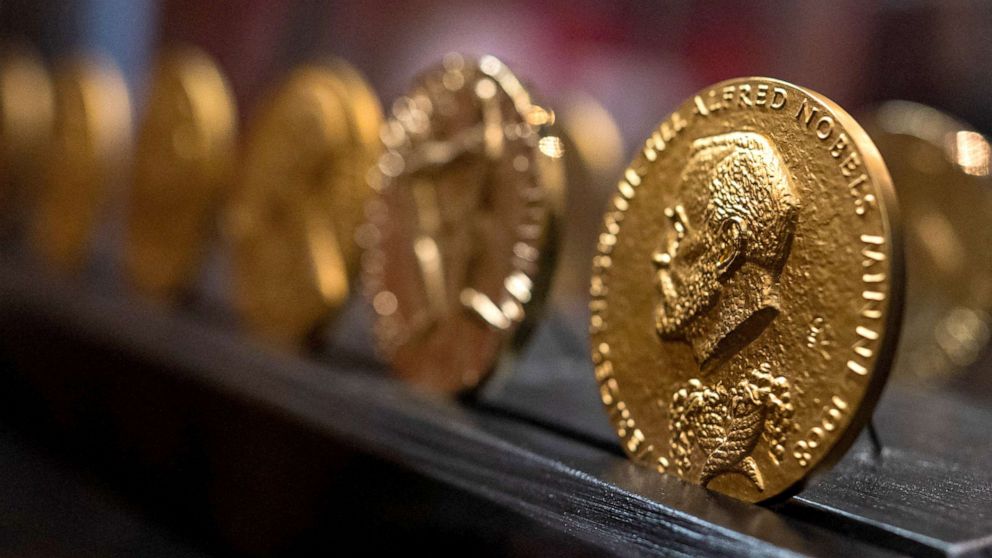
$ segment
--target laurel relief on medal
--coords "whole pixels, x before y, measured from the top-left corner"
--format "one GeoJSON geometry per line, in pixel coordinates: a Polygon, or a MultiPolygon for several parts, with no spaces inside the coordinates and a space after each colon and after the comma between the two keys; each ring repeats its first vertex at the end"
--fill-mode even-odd
{"type": "Polygon", "coordinates": [[[800,202],[779,154],[764,135],[748,132],[737,132],[697,139],[692,145],[689,160],[681,175],[674,204],[664,210],[668,225],[653,258],[660,297],[655,310],[657,332],[662,340],[688,342],[699,368],[699,376],[676,388],[669,405],[670,461],[680,476],[698,475],[702,486],[721,475],[740,474],[748,478],[759,491],[764,489],[763,477],[752,454],[763,437],[776,464],[785,457],[785,439],[792,426],[794,409],[790,401],[790,382],[772,363],[764,362],[747,373],[717,381],[707,379],[728,368],[738,353],[761,334],[779,313],[778,278],[789,254],[800,202]]]}

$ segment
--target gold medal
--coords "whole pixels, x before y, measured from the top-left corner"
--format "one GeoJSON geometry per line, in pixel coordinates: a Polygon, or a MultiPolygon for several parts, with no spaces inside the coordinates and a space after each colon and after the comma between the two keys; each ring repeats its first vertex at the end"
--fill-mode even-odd
{"type": "Polygon", "coordinates": [[[247,327],[265,338],[284,345],[297,345],[307,340],[347,299],[350,279],[357,270],[358,251],[354,241],[355,230],[362,220],[362,208],[371,191],[367,176],[380,147],[373,138],[381,120],[381,111],[374,94],[355,71],[339,63],[331,67],[307,66],[294,71],[283,86],[259,110],[249,128],[244,154],[239,188],[232,204],[229,223],[232,250],[235,303],[247,327]]]}
{"type": "Polygon", "coordinates": [[[627,453],[638,463],[746,501],[761,501],[797,490],[812,472],[840,458],[867,421],[884,384],[897,338],[902,297],[901,241],[891,181],[882,159],[861,127],[835,103],[807,89],[767,78],[744,78],[719,83],[693,96],[661,123],[624,174],[605,219],[594,262],[590,324],[593,362],[604,405],[627,453]]]}
{"type": "Polygon", "coordinates": [[[562,142],[551,130],[554,114],[534,104],[521,82],[497,59],[488,55],[475,60],[452,54],[440,65],[421,74],[407,95],[396,101],[382,135],[387,149],[378,163],[384,180],[368,210],[373,230],[364,262],[365,287],[377,316],[375,331],[379,346],[399,377],[433,390],[452,393],[476,387],[494,367],[503,352],[521,344],[547,287],[554,240],[554,223],[563,199],[562,142]]]}
{"type": "Polygon", "coordinates": [[[171,299],[190,286],[198,270],[217,205],[230,183],[233,169],[237,114],[232,94],[219,68],[206,54],[194,49],[184,48],[166,53],[157,63],[152,78],[144,116],[138,134],[128,220],[125,269],[134,285],[142,291],[159,299],[171,299]]]}
{"type": "Polygon", "coordinates": [[[5,217],[11,215],[13,209],[24,205],[24,198],[31,196],[41,187],[42,161],[51,136],[53,113],[53,100],[52,85],[46,68],[36,53],[24,46],[8,47],[0,55],[0,206],[5,217]]]}
{"type": "Polygon", "coordinates": [[[989,177],[991,155],[988,140],[967,126],[932,108],[904,101],[891,101],[880,106],[865,118],[866,129],[884,157],[898,190],[900,207],[906,227],[907,298],[904,324],[894,374],[900,377],[921,380],[941,380],[974,362],[988,342],[992,323],[992,231],[988,224],[992,211],[992,181],[989,177]]]}
{"type": "Polygon", "coordinates": [[[55,123],[53,141],[48,153],[43,191],[39,192],[31,237],[35,248],[46,262],[65,273],[77,272],[84,264],[99,213],[110,183],[118,178],[124,162],[130,138],[131,115],[127,86],[119,70],[109,60],[94,58],[79,58],[62,68],[55,76],[55,123]]]}

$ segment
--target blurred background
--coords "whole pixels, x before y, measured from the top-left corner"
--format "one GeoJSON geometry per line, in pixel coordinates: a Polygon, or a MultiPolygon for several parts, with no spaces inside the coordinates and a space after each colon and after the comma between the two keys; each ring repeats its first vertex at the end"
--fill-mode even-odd
{"type": "MultiPolygon", "coordinates": [[[[22,41],[38,49],[51,67],[78,51],[103,53],[121,66],[130,90],[135,115],[140,114],[149,67],[159,47],[181,43],[196,45],[215,57],[232,85],[243,124],[265,93],[296,64],[339,56],[365,74],[385,106],[404,92],[415,75],[450,51],[497,55],[549,105],[557,108],[575,150],[581,152],[587,173],[571,184],[565,253],[556,288],[556,305],[580,315],[602,209],[632,151],[681,100],[710,83],[747,74],[780,78],[821,92],[852,112],[888,99],[916,100],[952,114],[988,135],[992,124],[992,5],[979,1],[802,1],[749,3],[729,2],[465,1],[169,0],[3,0],[0,4],[0,34],[5,41],[22,41]]],[[[351,536],[389,534],[368,544],[375,550],[403,540],[414,548],[485,548],[493,554],[527,554],[560,548],[557,534],[528,528],[507,536],[518,517],[504,517],[487,502],[439,490],[423,478],[383,470],[389,466],[369,457],[339,458],[348,448],[330,448],[316,440],[294,440],[284,454],[309,456],[307,465],[271,462],[284,425],[269,416],[259,428],[270,445],[259,455],[240,445],[213,442],[215,463],[248,462],[231,476],[262,488],[248,497],[235,479],[224,489],[225,469],[190,462],[210,457],[182,453],[180,466],[160,443],[135,459],[153,465],[139,478],[103,463],[99,475],[63,470],[65,454],[38,448],[6,425],[0,428],[0,552],[22,555],[104,555],[120,551],[142,555],[291,553],[315,545],[327,551],[337,548],[318,533],[329,525],[351,536]],[[163,481],[156,499],[172,490],[201,491],[209,509],[200,513],[177,503],[152,512],[107,487],[107,471],[127,478],[125,494],[146,497],[158,466],[187,472],[163,481]],[[323,479],[329,470],[342,470],[337,486],[303,482],[292,495],[267,493],[263,486],[271,477],[323,479]],[[332,493],[348,506],[325,510],[319,498],[300,508],[304,495],[332,493]],[[486,531],[464,517],[488,513],[503,527],[486,531]],[[372,495],[356,490],[359,478],[389,481],[372,495]],[[204,481],[199,466],[211,469],[215,482],[190,487],[204,481]],[[390,498],[396,490],[410,498],[390,498]]],[[[221,408],[217,424],[241,422],[243,410],[221,408]]],[[[118,243],[112,229],[104,238],[107,266],[118,243]]],[[[160,436],[180,436],[183,426],[173,426],[160,436]]],[[[154,388],[138,400],[154,405],[154,388]]]]}
{"type": "MultiPolygon", "coordinates": [[[[187,43],[211,53],[232,84],[242,123],[250,118],[257,103],[295,64],[341,57],[366,75],[388,112],[391,101],[403,93],[415,75],[449,51],[495,55],[506,61],[559,115],[575,149],[581,153],[587,174],[580,180],[572,179],[564,260],[554,298],[561,307],[584,306],[584,293],[601,212],[619,170],[629,161],[634,148],[686,96],[715,81],[747,75],[772,76],[819,91],[855,114],[883,100],[898,99],[921,102],[946,112],[986,133],[992,126],[992,105],[988,101],[992,84],[992,9],[983,1],[921,2],[770,2],[741,5],[735,2],[551,2],[414,1],[402,3],[300,0],[121,0],[55,1],[8,0],[0,4],[0,24],[4,38],[24,40],[40,49],[51,63],[81,51],[104,53],[121,67],[129,84],[135,117],[141,114],[149,68],[159,47],[187,43]]],[[[117,234],[104,233],[104,252],[113,252],[117,234]]],[[[114,267],[113,258],[107,254],[104,267],[114,267]]]]}
{"type": "Polygon", "coordinates": [[[450,50],[497,54],[549,99],[557,100],[580,91],[598,99],[613,116],[628,142],[639,141],[684,96],[718,80],[752,74],[773,76],[817,90],[849,108],[892,97],[918,101],[946,110],[986,131],[992,123],[992,112],[987,104],[992,71],[987,61],[992,53],[992,13],[985,2],[767,2],[743,7],[735,2],[582,2],[446,2],[414,0],[399,7],[390,2],[322,2],[314,0],[222,0],[204,3],[193,0],[127,0],[53,1],[7,0],[0,7],[3,36],[27,38],[53,60],[78,49],[106,51],[123,68],[134,91],[140,91],[151,55],[158,46],[182,41],[198,45],[217,57],[230,79],[241,107],[250,107],[261,91],[294,64],[333,55],[344,58],[363,71],[385,101],[402,94],[414,74],[450,50]]]}

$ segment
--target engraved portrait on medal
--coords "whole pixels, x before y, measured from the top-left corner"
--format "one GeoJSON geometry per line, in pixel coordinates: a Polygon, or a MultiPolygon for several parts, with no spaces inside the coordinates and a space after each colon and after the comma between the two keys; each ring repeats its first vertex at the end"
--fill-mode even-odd
{"type": "Polygon", "coordinates": [[[789,401],[789,382],[785,376],[775,376],[776,367],[767,361],[726,383],[708,384],[707,372],[723,365],[761,332],[778,311],[778,276],[789,249],[796,218],[798,200],[779,155],[764,136],[744,131],[695,140],[678,188],[680,203],[664,210],[671,226],[654,255],[660,300],[656,307],[657,331],[662,338],[685,340],[690,345],[703,377],[693,377],[673,394],[670,409],[671,448],[681,475],[689,474],[693,464],[690,457],[695,446],[706,454],[699,471],[701,485],[721,474],[737,473],[746,476],[761,490],[765,485],[751,453],[760,437],[766,437],[774,460],[782,459],[784,435],[790,425],[793,409],[789,401]]]}

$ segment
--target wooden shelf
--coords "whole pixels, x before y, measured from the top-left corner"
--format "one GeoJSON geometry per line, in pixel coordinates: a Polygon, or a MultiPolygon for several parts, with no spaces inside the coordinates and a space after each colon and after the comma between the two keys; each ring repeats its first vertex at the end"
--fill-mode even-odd
{"type": "MultiPolygon", "coordinates": [[[[75,428],[79,415],[115,416],[113,450],[92,450],[104,462],[132,463],[120,452],[135,440],[154,440],[154,446],[131,448],[149,461],[169,462],[168,440],[193,436],[210,442],[194,409],[224,402],[278,417],[290,426],[280,430],[280,441],[298,436],[317,444],[344,446],[432,480],[437,485],[492,503],[528,524],[564,537],[577,553],[732,555],[750,554],[877,555],[901,554],[954,555],[992,553],[992,407],[958,389],[930,390],[891,387],[885,394],[874,419],[887,448],[879,457],[861,440],[843,461],[800,495],[773,508],[743,504],[629,464],[617,448],[596,398],[591,369],[575,338],[557,320],[549,320],[516,365],[516,373],[489,386],[475,401],[456,402],[418,393],[390,379],[365,349],[361,311],[356,308],[340,323],[331,348],[319,358],[303,358],[258,347],[231,328],[192,312],[171,312],[116,294],[56,281],[17,263],[0,270],[0,354],[11,364],[2,386],[6,406],[45,400],[44,408],[16,409],[11,416],[43,418],[69,447],[88,444],[93,432],[75,428]]],[[[978,370],[992,373],[992,362],[986,361],[978,370]]]]}

